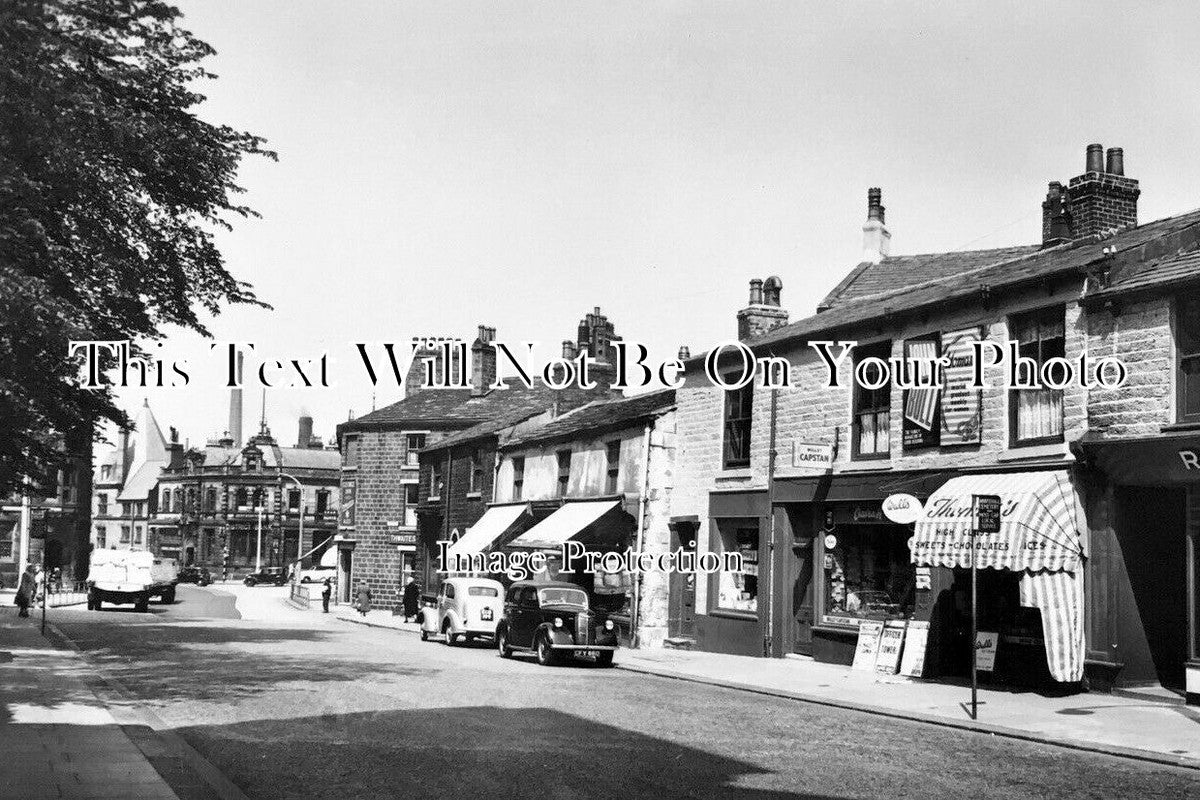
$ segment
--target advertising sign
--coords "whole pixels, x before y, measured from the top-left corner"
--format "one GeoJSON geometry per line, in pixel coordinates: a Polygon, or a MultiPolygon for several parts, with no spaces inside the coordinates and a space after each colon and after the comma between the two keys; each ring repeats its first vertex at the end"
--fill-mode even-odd
{"type": "Polygon", "coordinates": [[[942,429],[941,446],[977,444],[981,441],[981,424],[982,418],[981,389],[972,388],[973,368],[972,344],[981,340],[980,329],[974,327],[943,334],[941,352],[950,361],[943,371],[943,388],[941,394],[941,419],[942,429]]]}
{"type": "Polygon", "coordinates": [[[979,533],[986,534],[992,534],[1001,532],[1001,498],[997,495],[973,495],[974,523],[974,530],[979,533]]]}
{"type": "Polygon", "coordinates": [[[929,631],[929,623],[922,621],[910,621],[907,628],[900,667],[899,674],[911,677],[922,677],[924,672],[924,664],[929,631]]]}
{"type": "Polygon", "coordinates": [[[863,621],[860,625],[855,655],[853,661],[852,668],[858,670],[865,670],[869,671],[874,669],[879,650],[884,624],[879,621],[863,621]]]}
{"type": "Polygon", "coordinates": [[[899,493],[890,495],[883,500],[882,507],[883,514],[892,522],[903,525],[914,523],[923,514],[923,506],[919,499],[910,494],[899,493]]]}
{"type": "Polygon", "coordinates": [[[905,450],[938,446],[940,439],[940,423],[938,416],[940,390],[930,385],[933,381],[932,362],[939,357],[940,337],[935,336],[905,341],[904,351],[912,381],[918,384],[917,388],[906,389],[903,396],[902,445],[905,450]]]}
{"type": "Polygon", "coordinates": [[[906,624],[904,620],[890,620],[885,625],[881,635],[875,666],[875,671],[880,674],[891,675],[896,674],[899,668],[904,641],[906,624]]]}
{"type": "Polygon", "coordinates": [[[994,671],[999,636],[998,632],[991,632],[977,631],[976,636],[976,642],[975,646],[977,659],[977,670],[989,672],[994,671]]]}
{"type": "Polygon", "coordinates": [[[799,442],[793,441],[792,446],[792,467],[796,469],[814,473],[823,473],[831,471],[833,463],[833,446],[823,444],[799,442]]]}

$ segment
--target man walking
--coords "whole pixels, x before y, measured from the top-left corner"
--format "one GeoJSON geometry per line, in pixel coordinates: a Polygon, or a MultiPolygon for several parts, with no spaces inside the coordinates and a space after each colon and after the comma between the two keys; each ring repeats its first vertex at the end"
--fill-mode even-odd
{"type": "Polygon", "coordinates": [[[19,608],[19,617],[29,617],[28,609],[33,602],[36,589],[36,582],[34,572],[34,566],[30,563],[20,577],[14,602],[19,608]]]}
{"type": "Polygon", "coordinates": [[[358,605],[358,610],[363,618],[367,617],[367,612],[371,610],[371,592],[366,582],[362,581],[359,585],[357,593],[358,605]]]}
{"type": "Polygon", "coordinates": [[[323,587],[321,595],[323,609],[323,613],[328,613],[332,590],[331,580],[327,577],[323,583],[323,587]]]}

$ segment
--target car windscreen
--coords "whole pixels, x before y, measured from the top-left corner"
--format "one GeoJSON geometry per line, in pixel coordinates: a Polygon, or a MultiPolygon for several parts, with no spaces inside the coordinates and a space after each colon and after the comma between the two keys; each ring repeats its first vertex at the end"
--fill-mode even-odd
{"type": "Polygon", "coordinates": [[[479,586],[472,586],[468,588],[468,596],[489,597],[498,597],[499,593],[497,589],[493,587],[479,586]]]}
{"type": "Polygon", "coordinates": [[[588,605],[586,592],[578,589],[564,588],[544,588],[539,591],[540,604],[544,606],[549,605],[574,605],[586,609],[588,605]]]}

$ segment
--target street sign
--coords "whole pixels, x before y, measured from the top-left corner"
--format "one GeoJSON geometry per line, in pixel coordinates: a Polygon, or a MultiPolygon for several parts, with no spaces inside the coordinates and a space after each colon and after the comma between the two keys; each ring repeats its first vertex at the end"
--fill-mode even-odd
{"type": "Polygon", "coordinates": [[[975,522],[974,529],[976,533],[999,533],[1001,529],[1001,498],[996,495],[973,495],[974,518],[975,522]]]}

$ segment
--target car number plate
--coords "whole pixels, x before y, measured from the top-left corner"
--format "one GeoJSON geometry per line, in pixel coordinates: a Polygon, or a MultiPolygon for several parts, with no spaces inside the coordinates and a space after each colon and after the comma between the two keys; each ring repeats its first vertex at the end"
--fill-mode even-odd
{"type": "Polygon", "coordinates": [[[481,612],[481,619],[488,621],[492,620],[494,612],[491,608],[484,608],[481,612]]]}
{"type": "Polygon", "coordinates": [[[582,650],[578,651],[580,656],[587,657],[598,657],[600,651],[592,650],[582,650]]]}

